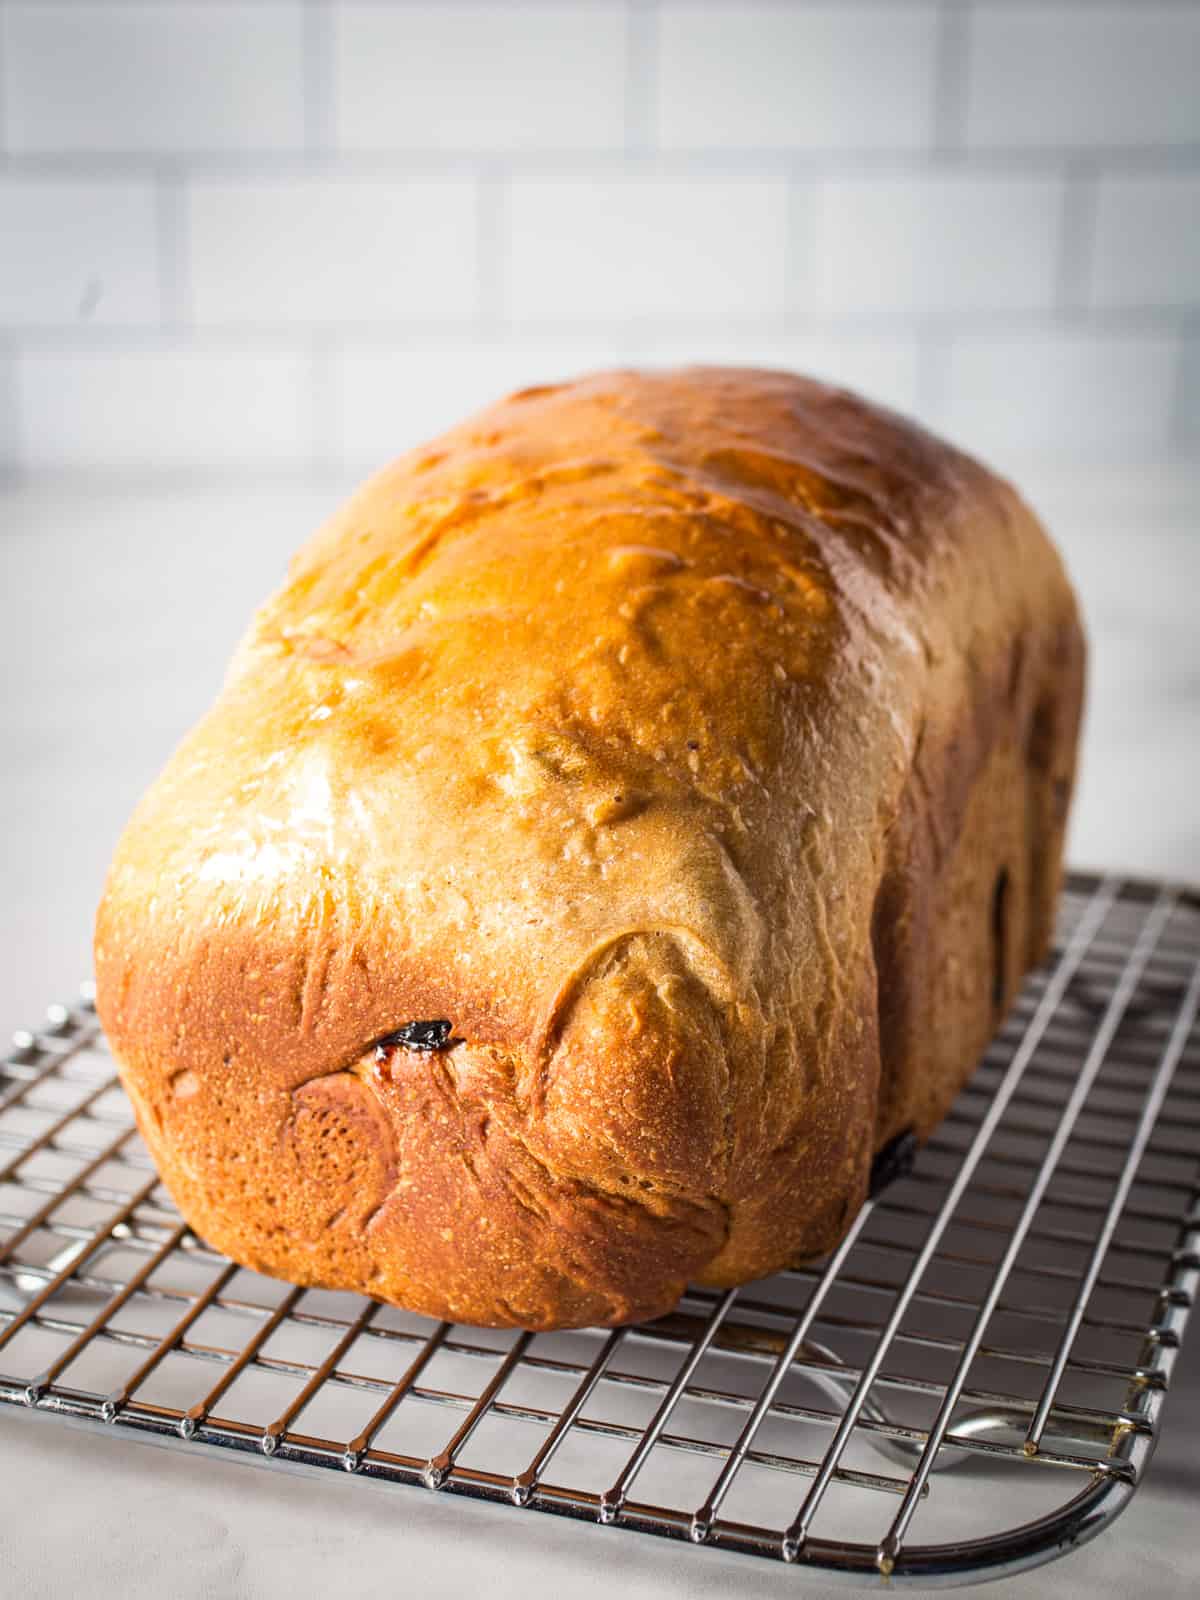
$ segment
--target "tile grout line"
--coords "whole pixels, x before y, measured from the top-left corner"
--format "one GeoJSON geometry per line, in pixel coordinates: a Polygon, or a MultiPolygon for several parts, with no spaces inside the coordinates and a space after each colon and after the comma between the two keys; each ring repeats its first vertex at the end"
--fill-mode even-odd
{"type": "MultiPolygon", "coordinates": [[[[19,414],[17,362],[18,358],[18,344],[14,334],[0,327],[0,487],[9,488],[22,481],[23,431],[19,414]]],[[[5,94],[5,61],[7,37],[7,8],[4,0],[0,0],[0,163],[7,165],[9,134],[7,123],[7,98],[5,94]]]]}
{"type": "Polygon", "coordinates": [[[966,156],[966,126],[969,91],[969,34],[973,19],[971,5],[952,0],[941,0],[935,47],[933,133],[929,164],[936,164],[939,158],[966,156]]]}
{"type": "Polygon", "coordinates": [[[329,336],[317,335],[310,341],[308,367],[308,446],[309,466],[315,472],[344,469],[346,452],[343,435],[340,386],[335,377],[337,349],[329,336]]]}
{"type": "Polygon", "coordinates": [[[7,9],[6,0],[0,0],[0,160],[8,156],[9,149],[8,105],[5,92],[6,82],[5,65],[7,38],[7,9]]]}
{"type": "Polygon", "coordinates": [[[305,154],[310,156],[336,151],[335,81],[335,30],[328,0],[304,0],[302,52],[303,104],[305,154]]]}
{"type": "Polygon", "coordinates": [[[1097,193],[1097,174],[1094,163],[1085,156],[1068,161],[1065,171],[1059,222],[1060,234],[1052,306],[1058,313],[1087,312],[1097,309],[1091,304],[1090,289],[1094,258],[1097,193]]]}
{"type": "MultiPolygon", "coordinates": [[[[322,148],[273,151],[255,147],[236,151],[195,148],[176,150],[0,150],[0,167],[9,174],[31,177],[93,179],[148,176],[167,156],[183,165],[190,175],[229,181],[268,181],[312,174],[366,179],[447,178],[470,176],[484,159],[513,178],[568,177],[585,180],[618,176],[627,169],[664,178],[753,178],[795,173],[838,179],[865,176],[918,177],[940,167],[937,151],[873,145],[827,147],[774,145],[734,148],[706,145],[686,149],[624,148],[510,150],[496,155],[469,148],[446,150],[406,146],[377,150],[336,149],[331,143],[322,148]]],[[[1065,162],[1085,157],[1117,175],[1177,177],[1200,176],[1200,140],[1170,145],[1096,145],[980,146],[944,151],[969,176],[1041,176],[1060,173],[1065,162]]]]}
{"type": "MultiPolygon", "coordinates": [[[[348,345],[367,347],[384,339],[434,350],[446,342],[459,343],[486,328],[509,339],[549,342],[653,331],[666,342],[719,331],[734,337],[890,338],[926,334],[980,336],[1080,334],[1102,341],[1114,338],[1178,336],[1192,332],[1195,308],[1169,304],[1127,307],[1069,308],[1064,311],[1051,304],[1030,308],[923,313],[903,310],[872,313],[810,311],[794,307],[760,316],[565,316],[542,319],[510,317],[503,301],[502,278],[498,275],[489,286],[487,316],[478,313],[425,318],[415,315],[359,321],[304,320],[292,322],[228,321],[199,324],[189,318],[176,329],[133,325],[82,326],[69,322],[8,326],[7,333],[32,351],[118,352],[127,349],[154,349],[169,343],[168,334],[185,331],[196,348],[217,352],[237,348],[271,349],[305,347],[317,334],[348,345]]],[[[487,238],[504,232],[503,182],[489,183],[487,238]]]]}
{"type": "Polygon", "coordinates": [[[784,285],[784,304],[786,312],[811,316],[823,322],[816,310],[818,253],[823,187],[818,179],[802,179],[794,175],[788,178],[785,198],[784,285]]]}
{"type": "Polygon", "coordinates": [[[154,200],[156,245],[158,257],[159,323],[164,332],[180,332],[190,328],[191,320],[190,276],[187,269],[187,224],[183,174],[174,163],[163,163],[156,174],[154,200]]]}
{"type": "Polygon", "coordinates": [[[1192,309],[1184,319],[1177,339],[1167,430],[1167,446],[1172,455],[1186,463],[1200,445],[1200,314],[1192,309]],[[1189,405],[1189,390],[1194,387],[1198,398],[1189,405]]]}
{"type": "MultiPolygon", "coordinates": [[[[8,489],[22,484],[28,477],[26,469],[25,429],[20,396],[20,382],[18,373],[19,345],[16,332],[0,326],[0,487],[8,489]]],[[[8,168],[10,133],[8,123],[8,98],[6,94],[6,56],[8,15],[5,0],[0,0],[0,172],[8,168]]]]}
{"type": "Polygon", "coordinates": [[[935,430],[943,431],[948,427],[947,406],[949,365],[954,332],[925,326],[917,330],[917,367],[916,396],[918,416],[925,425],[935,430]]]}
{"type": "Polygon", "coordinates": [[[504,171],[485,166],[477,175],[475,234],[477,285],[477,305],[474,319],[462,318],[464,329],[494,336],[506,327],[508,292],[508,257],[507,246],[510,200],[508,179],[504,171]]]}
{"type": "Polygon", "coordinates": [[[656,113],[658,94],[659,47],[659,12],[656,0],[626,0],[626,43],[624,80],[625,106],[624,155],[646,155],[657,151],[656,113]]]}

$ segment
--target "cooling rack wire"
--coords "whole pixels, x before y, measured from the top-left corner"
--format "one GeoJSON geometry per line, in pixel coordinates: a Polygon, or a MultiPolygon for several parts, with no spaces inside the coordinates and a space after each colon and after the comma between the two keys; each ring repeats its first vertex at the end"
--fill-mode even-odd
{"type": "Polygon", "coordinates": [[[45,1422],[72,1421],[197,1452],[230,1451],[269,1467],[333,1471],[359,1482],[414,1485],[807,1566],[854,1583],[960,1584],[1040,1564],[1096,1534],[1128,1503],[1145,1474],[1200,1268],[1200,895],[1180,887],[1075,873],[1063,898],[1056,944],[916,1167],[874,1196],[830,1258],[730,1292],[691,1290],[673,1315],[637,1327],[537,1335],[439,1324],[349,1295],[290,1287],[239,1268],[203,1245],[177,1216],[140,1143],[86,991],[76,1005],[53,1007],[42,1030],[19,1034],[0,1068],[0,1403],[45,1422]]]}

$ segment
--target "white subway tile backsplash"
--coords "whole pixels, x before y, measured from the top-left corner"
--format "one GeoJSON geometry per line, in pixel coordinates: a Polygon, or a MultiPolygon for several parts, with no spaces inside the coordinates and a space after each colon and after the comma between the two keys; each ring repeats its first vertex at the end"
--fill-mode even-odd
{"type": "Polygon", "coordinates": [[[337,430],[333,454],[344,464],[357,468],[382,465],[398,454],[430,438],[515,389],[560,380],[619,363],[616,345],[601,340],[564,345],[464,343],[437,347],[344,348],[334,360],[337,430]]]}
{"type": "Polygon", "coordinates": [[[334,12],[338,144],[351,150],[576,150],[620,148],[624,140],[626,16],[622,5],[496,4],[453,5],[430,3],[390,7],[373,4],[345,4],[334,12]]]}
{"type": "Polygon", "coordinates": [[[8,4],[2,19],[3,100],[10,147],[21,152],[161,152],[295,149],[303,143],[301,4],[205,3],[166,4],[8,4]]]}
{"type": "Polygon", "coordinates": [[[190,248],[188,268],[196,320],[202,324],[346,324],[366,322],[419,323],[428,318],[471,317],[478,302],[477,192],[473,180],[461,178],[398,180],[340,175],[269,179],[196,179],[188,194],[185,229],[190,248]]]}
{"type": "Polygon", "coordinates": [[[625,175],[595,180],[524,178],[513,180],[508,198],[509,242],[504,267],[509,312],[519,320],[616,321],[648,317],[766,317],[785,308],[787,267],[787,185],[783,179],[687,178],[625,175]]]}
{"type": "Polygon", "coordinates": [[[1169,336],[1061,331],[956,336],[950,349],[940,427],[974,453],[1000,459],[1023,454],[1136,457],[1164,450],[1170,431],[1178,341],[1169,336]]]}
{"type": "Polygon", "coordinates": [[[663,5],[660,11],[658,56],[659,88],[657,124],[660,143],[667,149],[749,149],[753,148],[832,149],[871,147],[912,150],[928,145],[932,137],[938,9],[935,5],[789,5],[770,0],[766,3],[663,5]]]}
{"type": "Polygon", "coordinates": [[[1022,177],[911,175],[899,177],[830,180],[818,187],[815,232],[817,305],[833,313],[955,313],[1049,307],[1054,295],[1063,189],[1059,180],[1022,177]]]}
{"type": "Polygon", "coordinates": [[[1039,5],[986,4],[973,7],[970,19],[967,73],[967,138],[969,146],[1094,146],[1195,144],[1200,138],[1200,7],[1139,0],[1137,4],[1039,5]]]}
{"type": "Polygon", "coordinates": [[[42,179],[0,176],[0,325],[19,327],[57,325],[73,327],[154,323],[160,316],[158,245],[154,187],[146,181],[42,179]]]}
{"type": "Polygon", "coordinates": [[[359,467],[383,460],[513,386],[595,366],[723,361],[780,366],[830,378],[994,453],[1135,457],[1196,450],[1200,426],[1200,0],[491,0],[0,0],[0,464],[17,453],[31,466],[235,466],[321,459],[359,467]]]}
{"type": "Polygon", "coordinates": [[[1098,186],[1091,280],[1091,302],[1098,306],[1189,306],[1200,298],[1200,174],[1151,177],[1132,175],[1106,177],[1098,186]]]}
{"type": "Polygon", "coordinates": [[[27,470],[156,471],[214,467],[256,469],[301,466],[309,455],[310,364],[306,355],[283,352],[210,351],[176,349],[117,352],[25,351],[16,358],[16,391],[24,425],[20,465],[27,470]]]}

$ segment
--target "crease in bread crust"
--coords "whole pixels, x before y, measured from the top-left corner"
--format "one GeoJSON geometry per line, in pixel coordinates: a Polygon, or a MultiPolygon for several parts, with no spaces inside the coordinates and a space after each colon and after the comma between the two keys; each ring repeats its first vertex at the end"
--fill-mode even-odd
{"type": "Polygon", "coordinates": [[[842,391],[777,372],[695,367],[672,373],[613,372],[515,395],[377,475],[304,547],[240,644],[216,704],[174,755],[122,835],[96,921],[98,1005],[149,1149],[191,1226],[240,1262],[303,1283],[359,1290],[439,1318],[540,1328],[629,1321],[670,1311],[687,1282],[737,1284],[833,1247],[865,1198],[873,1155],[906,1128],[924,1138],[944,1113],[1050,934],[1082,700],[1084,643],[1072,592],[1046,534],[1007,484],[921,430],[842,391]],[[375,1042],[428,1018],[451,1024],[447,1049],[375,1051],[375,1042]]]}

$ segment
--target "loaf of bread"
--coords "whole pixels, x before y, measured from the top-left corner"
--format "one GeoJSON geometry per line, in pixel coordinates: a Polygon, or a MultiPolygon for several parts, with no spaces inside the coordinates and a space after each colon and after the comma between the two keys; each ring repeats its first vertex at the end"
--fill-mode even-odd
{"type": "Polygon", "coordinates": [[[616,372],[518,393],[376,475],[302,550],[240,645],[219,698],[142,801],[119,844],[97,920],[98,1005],[145,1140],[176,1203],[198,1234],[242,1264],[303,1284],[357,1290],[438,1318],[537,1329],[626,1322],[667,1312],[688,1283],[732,1286],[830,1249],[861,1207],[876,1153],[907,1131],[923,1139],[944,1115],[1051,932],[1082,697],[1084,647],[1073,595],[1053,548],[1014,490],[958,451],[846,392],[778,372],[696,368],[668,373],[616,372]]]}

